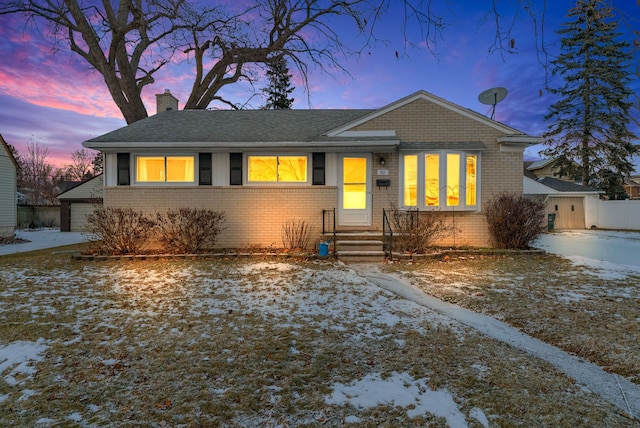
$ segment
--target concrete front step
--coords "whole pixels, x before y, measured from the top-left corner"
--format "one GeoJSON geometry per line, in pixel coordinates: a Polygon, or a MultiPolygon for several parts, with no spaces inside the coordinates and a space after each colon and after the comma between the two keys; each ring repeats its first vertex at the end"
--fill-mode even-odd
{"type": "Polygon", "coordinates": [[[336,255],[338,259],[346,263],[374,263],[383,261],[385,258],[385,251],[337,251],[336,255]]]}
{"type": "Polygon", "coordinates": [[[385,253],[383,250],[383,242],[378,240],[336,240],[336,254],[337,258],[345,262],[378,262],[383,261],[385,257],[385,253]]]}
{"type": "Polygon", "coordinates": [[[336,240],[336,249],[338,252],[343,251],[383,251],[383,242],[378,240],[336,240]]]}

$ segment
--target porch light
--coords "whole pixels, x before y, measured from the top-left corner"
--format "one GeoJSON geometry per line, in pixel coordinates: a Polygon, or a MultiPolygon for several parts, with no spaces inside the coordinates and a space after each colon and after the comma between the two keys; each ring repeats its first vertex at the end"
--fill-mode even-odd
{"type": "Polygon", "coordinates": [[[385,165],[385,159],[384,157],[380,157],[379,160],[380,165],[385,165]]]}

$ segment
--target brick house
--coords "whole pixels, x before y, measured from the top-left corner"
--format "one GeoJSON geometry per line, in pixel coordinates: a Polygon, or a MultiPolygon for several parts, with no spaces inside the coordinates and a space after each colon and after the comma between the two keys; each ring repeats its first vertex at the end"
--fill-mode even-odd
{"type": "MultiPolygon", "coordinates": [[[[542,141],[422,90],[376,110],[178,110],[177,100],[168,92],[157,95],[158,114],[85,142],[83,146],[104,152],[104,204],[108,207],[130,207],[150,213],[187,206],[225,211],[226,227],[219,240],[220,247],[280,246],[283,223],[289,220],[303,220],[312,226],[314,239],[321,239],[324,210],[335,211],[336,230],[344,232],[382,233],[383,210],[393,206],[408,210],[437,210],[447,213],[456,224],[455,245],[487,246],[491,243],[481,207],[494,194],[502,191],[523,192],[522,165],[524,147],[542,141]]],[[[440,244],[451,244],[451,237],[440,244]]]]}
{"type": "Polygon", "coordinates": [[[630,199],[634,199],[635,200],[640,199],[640,176],[636,175],[635,176],[625,177],[623,186],[626,192],[630,199]]]}

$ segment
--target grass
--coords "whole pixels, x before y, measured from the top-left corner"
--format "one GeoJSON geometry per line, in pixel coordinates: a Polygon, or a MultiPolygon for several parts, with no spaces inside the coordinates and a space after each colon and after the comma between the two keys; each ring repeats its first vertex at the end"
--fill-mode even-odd
{"type": "Polygon", "coordinates": [[[551,255],[540,256],[464,257],[455,259],[433,260],[414,265],[398,264],[386,267],[386,271],[404,274],[426,292],[442,299],[502,320],[533,336],[593,362],[636,383],[640,383],[640,357],[638,353],[639,332],[640,274],[609,272],[596,268],[577,265],[566,259],[551,255]]]}
{"type": "MultiPolygon", "coordinates": [[[[432,391],[449,390],[471,428],[483,425],[471,416],[480,408],[493,426],[593,426],[628,427],[637,423],[598,397],[586,391],[550,365],[372,285],[342,263],[279,261],[249,259],[124,261],[87,262],[71,261],[68,254],[39,253],[0,257],[0,349],[15,343],[41,343],[45,348],[40,361],[30,361],[31,371],[6,366],[0,376],[0,426],[285,426],[355,426],[376,427],[447,426],[444,417],[428,413],[410,419],[405,408],[388,402],[369,407],[327,403],[335,385],[353,383],[373,373],[389,378],[395,373],[408,373],[432,391]]],[[[418,280],[428,273],[427,267],[394,266],[418,280]]],[[[468,281],[468,293],[490,292],[461,275],[459,283],[468,281]]],[[[463,298],[466,292],[450,294],[464,302],[485,301],[478,296],[463,298]]],[[[457,264],[481,267],[487,260],[457,264]]],[[[443,269],[439,281],[443,284],[447,275],[443,269]]]]}

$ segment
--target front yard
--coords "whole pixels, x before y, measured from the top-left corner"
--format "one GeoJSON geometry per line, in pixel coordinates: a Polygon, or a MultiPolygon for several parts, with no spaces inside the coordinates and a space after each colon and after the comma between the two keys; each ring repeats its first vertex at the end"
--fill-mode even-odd
{"type": "MultiPolygon", "coordinates": [[[[589,426],[630,427],[638,422],[583,388],[550,365],[371,284],[342,263],[233,259],[81,262],[49,251],[27,255],[0,257],[0,426],[283,426],[456,426],[589,426]]],[[[590,322],[592,329],[582,328],[574,335],[585,336],[578,348],[601,339],[612,345],[611,368],[632,378],[639,372],[631,361],[637,350],[621,332],[631,325],[630,301],[638,299],[637,282],[626,291],[633,298],[620,295],[623,286],[597,288],[597,277],[586,271],[563,292],[558,285],[544,288],[525,274],[574,268],[570,263],[546,258],[484,259],[387,267],[406,273],[446,297],[513,322],[535,316],[540,332],[550,325],[557,338],[572,332],[567,330],[590,322]],[[601,315],[595,300],[585,293],[598,288],[610,314],[601,315]],[[544,301],[555,305],[555,320],[542,321],[544,301]],[[506,268],[517,263],[520,268],[513,274],[506,268]],[[452,289],[453,272],[461,273],[452,289]]]]}
{"type": "Polygon", "coordinates": [[[626,377],[634,383],[640,384],[640,357],[638,346],[640,339],[640,270],[625,271],[622,267],[604,262],[584,264],[584,259],[575,261],[550,255],[535,257],[467,257],[445,260],[433,260],[418,264],[398,264],[386,266],[385,271],[406,276],[412,283],[431,295],[506,322],[528,334],[599,365],[605,369],[626,377]]]}

